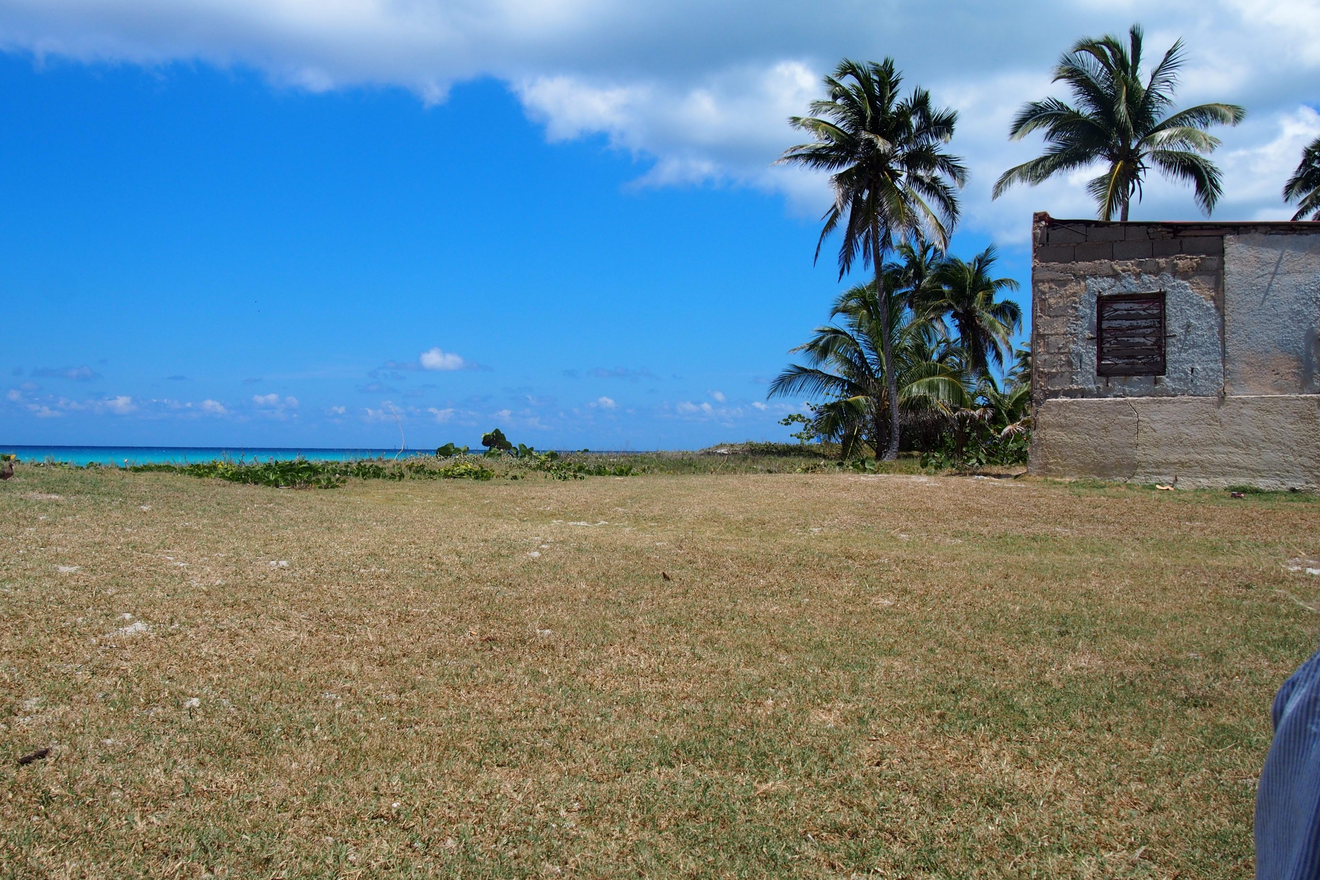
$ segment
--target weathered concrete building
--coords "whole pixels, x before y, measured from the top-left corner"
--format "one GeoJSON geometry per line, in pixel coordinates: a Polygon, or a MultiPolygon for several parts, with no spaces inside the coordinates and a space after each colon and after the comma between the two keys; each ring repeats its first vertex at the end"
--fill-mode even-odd
{"type": "Polygon", "coordinates": [[[1033,229],[1032,384],[1034,416],[1030,471],[1044,476],[1080,476],[1168,483],[1176,478],[1180,487],[1249,484],[1267,488],[1320,488],[1320,223],[1117,223],[1059,220],[1037,213],[1033,229]]]}

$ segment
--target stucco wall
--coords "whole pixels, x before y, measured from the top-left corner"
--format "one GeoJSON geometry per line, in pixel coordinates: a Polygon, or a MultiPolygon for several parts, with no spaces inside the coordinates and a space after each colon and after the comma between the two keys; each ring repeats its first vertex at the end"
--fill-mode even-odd
{"type": "Polygon", "coordinates": [[[1225,356],[1228,394],[1320,393],[1320,245],[1320,234],[1252,234],[1225,236],[1225,356]]]}
{"type": "Polygon", "coordinates": [[[1320,223],[1207,224],[1130,224],[1056,220],[1037,214],[1033,232],[1033,403],[1035,418],[1030,467],[1034,474],[1170,481],[1177,475],[1180,486],[1250,484],[1280,488],[1316,488],[1320,461],[1320,223]],[[1166,322],[1166,370],[1164,376],[1104,377],[1096,373],[1096,306],[1101,295],[1165,292],[1166,322]]]}
{"type": "Polygon", "coordinates": [[[1269,489],[1320,489],[1320,395],[1271,395],[1267,396],[1098,399],[1058,399],[1047,401],[1038,408],[1031,450],[1031,472],[1045,477],[1090,477],[1152,483],[1173,483],[1182,488],[1252,485],[1269,489]]]}

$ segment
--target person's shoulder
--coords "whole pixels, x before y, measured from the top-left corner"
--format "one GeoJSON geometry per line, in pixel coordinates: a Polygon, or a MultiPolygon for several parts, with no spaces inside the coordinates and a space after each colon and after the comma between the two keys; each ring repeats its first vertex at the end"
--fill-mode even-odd
{"type": "Polygon", "coordinates": [[[1288,716],[1301,709],[1303,705],[1310,707],[1320,707],[1320,649],[1317,649],[1284,683],[1277,694],[1273,708],[1273,720],[1276,728],[1288,716]]]}

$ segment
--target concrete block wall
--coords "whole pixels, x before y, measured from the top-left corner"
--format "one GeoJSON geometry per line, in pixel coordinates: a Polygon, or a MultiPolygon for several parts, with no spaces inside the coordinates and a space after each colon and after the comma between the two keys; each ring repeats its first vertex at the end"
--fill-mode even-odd
{"type": "Polygon", "coordinates": [[[1233,485],[1320,488],[1320,450],[1312,435],[1320,392],[1320,223],[1117,223],[1054,219],[1039,213],[1033,223],[1033,404],[1035,416],[1030,470],[1044,475],[1167,480],[1180,475],[1179,485],[1233,485]],[[1102,377],[1096,373],[1096,302],[1104,295],[1164,292],[1166,307],[1166,370],[1164,376],[1102,377]]]}
{"type": "Polygon", "coordinates": [[[1120,261],[1175,257],[1181,255],[1223,257],[1223,227],[1206,224],[1138,224],[1104,223],[1096,221],[1055,221],[1039,213],[1034,228],[1034,259],[1041,263],[1065,263],[1119,260],[1120,261]]]}
{"type": "Polygon", "coordinates": [[[1055,221],[1038,214],[1034,230],[1032,343],[1033,347],[1033,399],[1038,402],[1053,397],[1102,397],[1204,395],[1220,394],[1223,386],[1223,231],[1175,228],[1168,225],[1102,223],[1090,221],[1055,221]],[[1164,291],[1166,295],[1166,325],[1171,335],[1166,341],[1167,368],[1164,377],[1100,377],[1096,371],[1096,302],[1101,295],[1164,291]],[[1158,243],[1162,256],[1152,256],[1158,243]],[[1135,251],[1145,256],[1127,256],[1135,251]]]}

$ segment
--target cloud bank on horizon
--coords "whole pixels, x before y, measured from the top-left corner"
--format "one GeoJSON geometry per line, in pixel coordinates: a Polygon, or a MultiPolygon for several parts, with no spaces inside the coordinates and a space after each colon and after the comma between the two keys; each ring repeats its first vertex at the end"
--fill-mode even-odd
{"type": "MultiPolygon", "coordinates": [[[[1243,104],[1249,119],[1237,129],[1225,130],[1217,160],[1225,172],[1225,192],[1215,216],[1227,219],[1287,219],[1279,193],[1306,143],[1320,133],[1310,85],[1320,64],[1320,4],[1306,0],[1181,0],[1156,7],[1132,2],[985,4],[883,0],[864,9],[841,1],[812,7],[733,0],[716,6],[690,0],[646,5],[618,0],[467,0],[380,3],[367,0],[0,0],[0,47],[46,59],[156,66],[185,61],[258,69],[276,85],[320,92],[362,86],[408,88],[426,102],[442,102],[453,85],[489,76],[504,82],[551,142],[596,136],[648,163],[636,186],[741,185],[784,194],[795,210],[817,215],[828,197],[821,179],[771,163],[796,138],[785,122],[820,93],[820,77],[842,56],[875,59],[892,54],[911,84],[921,84],[961,115],[953,150],[965,157],[972,176],[964,197],[964,225],[1010,244],[1024,244],[1031,210],[1048,210],[1057,216],[1092,216],[1093,210],[1077,180],[1057,180],[1036,188],[1016,188],[994,203],[989,189],[1002,170],[1036,154],[1040,142],[1007,143],[1008,120],[1024,101],[1062,92],[1048,83],[1052,63],[1079,37],[1123,32],[1136,19],[1146,27],[1148,48],[1162,50],[1181,36],[1189,47],[1178,98],[1180,106],[1212,100],[1243,104]]],[[[1152,178],[1136,216],[1191,220],[1199,215],[1184,189],[1152,178]]]]}

